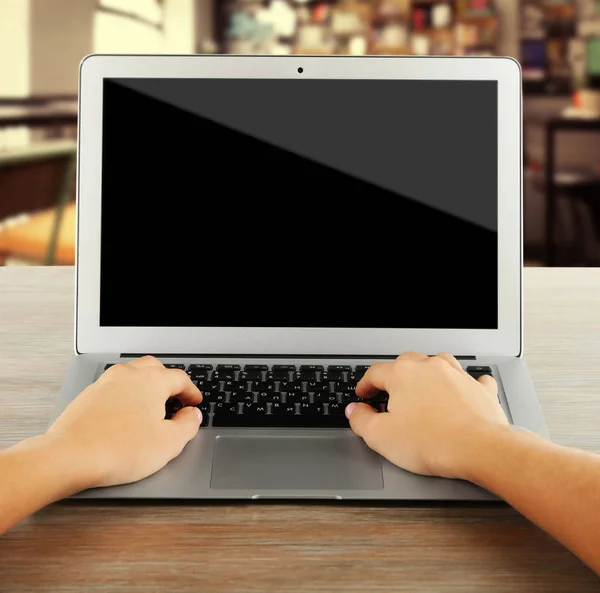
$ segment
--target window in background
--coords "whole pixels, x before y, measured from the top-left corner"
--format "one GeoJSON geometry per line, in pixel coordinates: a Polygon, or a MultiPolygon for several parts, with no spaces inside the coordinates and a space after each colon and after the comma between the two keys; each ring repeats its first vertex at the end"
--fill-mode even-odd
{"type": "Polygon", "coordinates": [[[158,0],[138,0],[134,3],[127,0],[101,0],[94,18],[94,53],[162,53],[164,48],[163,21],[163,2],[158,0]]]}
{"type": "Polygon", "coordinates": [[[587,40],[587,44],[586,51],[587,49],[586,57],[588,81],[590,87],[596,89],[600,89],[600,37],[595,38],[590,38],[587,40]]]}
{"type": "Polygon", "coordinates": [[[130,0],[99,0],[99,6],[100,10],[120,12],[129,14],[134,17],[145,20],[157,26],[161,26],[163,21],[163,2],[160,0],[137,0],[133,2],[130,0]]]}

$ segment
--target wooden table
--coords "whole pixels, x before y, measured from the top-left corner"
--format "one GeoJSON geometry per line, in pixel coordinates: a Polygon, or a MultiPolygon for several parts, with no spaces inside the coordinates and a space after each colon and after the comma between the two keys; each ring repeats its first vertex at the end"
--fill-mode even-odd
{"type": "MultiPolygon", "coordinates": [[[[415,506],[338,504],[113,504],[58,503],[39,512],[0,538],[0,591],[88,591],[159,592],[188,591],[323,592],[336,591],[551,592],[600,591],[600,580],[570,553],[507,506],[415,506]]],[[[553,440],[600,454],[600,269],[532,269],[525,269],[526,354],[553,440]]],[[[0,448],[43,431],[73,347],[73,293],[72,268],[0,268],[0,448]]]]}

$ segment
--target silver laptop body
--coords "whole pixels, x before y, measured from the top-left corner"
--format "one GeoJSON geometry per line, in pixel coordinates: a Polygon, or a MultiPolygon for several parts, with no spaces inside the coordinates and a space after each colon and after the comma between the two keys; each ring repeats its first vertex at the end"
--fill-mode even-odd
{"type": "Polygon", "coordinates": [[[78,172],[78,215],[75,350],[52,420],[110,364],[149,354],[189,370],[213,368],[199,379],[202,390],[225,395],[208,403],[207,424],[177,458],[156,474],[138,483],[83,492],[85,498],[183,499],[496,500],[490,493],[463,481],[418,476],[399,469],[369,450],[346,426],[342,410],[359,368],[412,349],[428,354],[451,351],[465,367],[489,367],[498,384],[500,403],[511,422],[547,437],[547,431],[523,356],[522,303],[522,216],[521,77],[518,63],[508,58],[256,56],[97,56],[89,56],[81,63],[78,172]],[[303,385],[307,406],[287,393],[280,374],[287,372],[286,381],[303,385]],[[232,396],[231,380],[239,391],[244,371],[253,381],[242,383],[255,408],[232,396]],[[218,404],[232,405],[241,412],[225,419],[218,404]],[[296,405],[279,422],[276,411],[287,404],[296,405]],[[309,408],[320,417],[311,423],[302,414],[309,408]],[[205,384],[218,367],[221,378],[205,384]],[[327,389],[308,386],[327,380],[327,389]]]}

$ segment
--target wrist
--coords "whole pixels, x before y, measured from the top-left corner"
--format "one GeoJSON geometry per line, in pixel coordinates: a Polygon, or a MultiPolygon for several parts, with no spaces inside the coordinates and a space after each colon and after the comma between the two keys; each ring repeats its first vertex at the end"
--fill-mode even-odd
{"type": "Polygon", "coordinates": [[[94,468],[88,464],[80,449],[68,436],[56,431],[52,431],[35,438],[39,440],[39,445],[48,461],[48,467],[53,468],[53,472],[56,476],[57,482],[61,490],[60,497],[66,497],[93,486],[97,480],[94,474],[94,468]]]}
{"type": "Polygon", "coordinates": [[[517,471],[516,467],[523,463],[523,459],[527,452],[537,451],[536,444],[545,443],[544,439],[533,433],[523,428],[509,424],[502,425],[489,425],[480,427],[475,433],[472,441],[471,452],[466,458],[461,477],[495,493],[498,478],[508,472],[517,471]]]}
{"type": "Polygon", "coordinates": [[[509,457],[509,453],[522,441],[523,437],[536,436],[529,432],[509,424],[490,424],[480,426],[473,430],[469,439],[468,452],[464,458],[459,477],[474,483],[483,487],[487,487],[489,473],[494,471],[498,464],[509,457]]]}

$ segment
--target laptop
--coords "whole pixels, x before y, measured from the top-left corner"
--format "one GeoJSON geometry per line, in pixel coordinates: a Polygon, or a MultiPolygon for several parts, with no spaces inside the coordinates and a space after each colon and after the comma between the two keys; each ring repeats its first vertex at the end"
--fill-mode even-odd
{"type": "MultiPolygon", "coordinates": [[[[135,484],[84,491],[81,498],[155,499],[458,500],[496,500],[490,493],[464,481],[418,476],[397,468],[373,452],[350,429],[343,410],[356,396],[353,388],[372,362],[392,360],[403,351],[452,352],[471,375],[490,374],[498,381],[498,399],[510,422],[546,437],[547,431],[523,356],[522,303],[522,218],[521,77],[518,62],[508,58],[259,56],[163,56],[93,55],[82,61],[80,76],[75,351],[52,420],[110,365],[151,353],[168,366],[185,369],[203,392],[204,425],[180,456],[154,475],[135,484]]],[[[387,413],[384,393],[371,403],[381,413],[387,413]]],[[[165,407],[166,418],[178,410],[178,400],[165,407]]]]}

